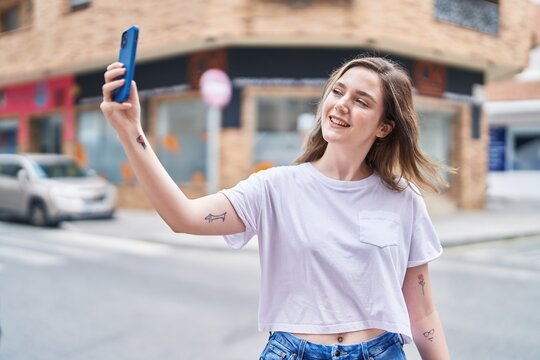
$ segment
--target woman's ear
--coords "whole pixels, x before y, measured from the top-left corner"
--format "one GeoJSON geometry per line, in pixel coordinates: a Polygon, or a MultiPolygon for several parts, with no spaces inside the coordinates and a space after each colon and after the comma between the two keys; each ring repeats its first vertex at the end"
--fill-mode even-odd
{"type": "Polygon", "coordinates": [[[389,121],[385,122],[382,122],[377,132],[377,137],[382,139],[389,135],[392,131],[394,129],[395,123],[394,121],[389,121]]]}

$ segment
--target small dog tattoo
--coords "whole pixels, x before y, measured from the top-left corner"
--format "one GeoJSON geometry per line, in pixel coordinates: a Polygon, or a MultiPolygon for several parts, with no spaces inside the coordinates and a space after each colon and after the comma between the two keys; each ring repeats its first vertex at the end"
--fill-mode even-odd
{"type": "Polygon", "coordinates": [[[205,217],[205,221],[206,220],[210,223],[214,221],[214,220],[218,220],[221,219],[223,223],[225,221],[225,217],[227,213],[228,212],[224,212],[224,213],[217,215],[209,214],[209,215],[205,217]]]}

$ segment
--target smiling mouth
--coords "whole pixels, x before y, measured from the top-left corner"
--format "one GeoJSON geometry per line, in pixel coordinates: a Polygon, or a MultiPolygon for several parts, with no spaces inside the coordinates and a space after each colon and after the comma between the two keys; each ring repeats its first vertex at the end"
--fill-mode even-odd
{"type": "Polygon", "coordinates": [[[338,119],[332,116],[329,116],[329,119],[331,123],[337,126],[339,126],[345,128],[347,128],[351,126],[345,122],[338,119]]]}

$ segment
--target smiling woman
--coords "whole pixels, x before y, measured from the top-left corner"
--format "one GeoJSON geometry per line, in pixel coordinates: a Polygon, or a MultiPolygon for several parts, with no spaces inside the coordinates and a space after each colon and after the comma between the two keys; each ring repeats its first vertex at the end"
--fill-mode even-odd
{"type": "Polygon", "coordinates": [[[305,151],[295,165],[273,167],[253,174],[233,187],[198,199],[189,199],[178,187],[157,158],[150,144],[139,146],[144,139],[137,89],[133,82],[129,101],[120,105],[111,101],[111,93],[122,83],[114,79],[122,72],[120,63],[111,64],[106,71],[101,109],[118,134],[141,186],[158,212],[174,231],[201,235],[222,234],[231,248],[242,248],[254,235],[258,237],[261,267],[261,285],[259,329],[272,333],[260,359],[336,359],[369,358],[375,360],[404,360],[403,344],[414,340],[424,359],[449,359],[448,351],[442,325],[432,299],[428,263],[442,254],[442,248],[417,187],[436,190],[446,183],[437,172],[438,166],[428,160],[420,150],[418,142],[418,124],[412,102],[412,91],[410,79],[398,65],[381,58],[360,57],[352,60],[335,71],[328,80],[305,151]]]}

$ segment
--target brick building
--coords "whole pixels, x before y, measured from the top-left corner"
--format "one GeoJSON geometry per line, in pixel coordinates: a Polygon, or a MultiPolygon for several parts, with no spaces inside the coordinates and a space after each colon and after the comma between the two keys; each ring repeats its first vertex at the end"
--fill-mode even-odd
{"type": "Polygon", "coordinates": [[[492,196],[529,199],[533,198],[540,199],[540,189],[538,185],[540,181],[540,0],[535,0],[532,40],[532,46],[528,66],[524,71],[510,78],[500,81],[491,82],[486,86],[485,97],[486,102],[484,107],[488,118],[490,139],[489,156],[488,194],[492,196]]]}
{"type": "Polygon", "coordinates": [[[485,199],[487,164],[488,126],[480,109],[482,99],[473,91],[488,80],[509,77],[526,66],[530,47],[531,5],[528,0],[409,0],[405,1],[313,0],[222,0],[194,1],[170,0],[157,3],[141,0],[126,2],[111,0],[0,0],[0,152],[29,151],[62,152],[71,154],[118,185],[123,206],[146,206],[114,133],[99,112],[100,94],[105,66],[115,60],[121,31],[135,23],[141,27],[136,75],[143,111],[145,132],[162,162],[182,189],[192,196],[204,194],[206,173],[206,139],[205,108],[197,88],[200,75],[207,67],[226,70],[233,82],[233,99],[222,113],[220,187],[231,186],[257,169],[291,162],[301,151],[304,120],[313,114],[325,80],[331,70],[356,54],[367,53],[389,57],[399,62],[410,72],[416,89],[415,102],[421,124],[423,148],[434,157],[459,168],[457,175],[449,175],[451,189],[445,196],[460,207],[470,209],[482,207],[485,199]]]}

